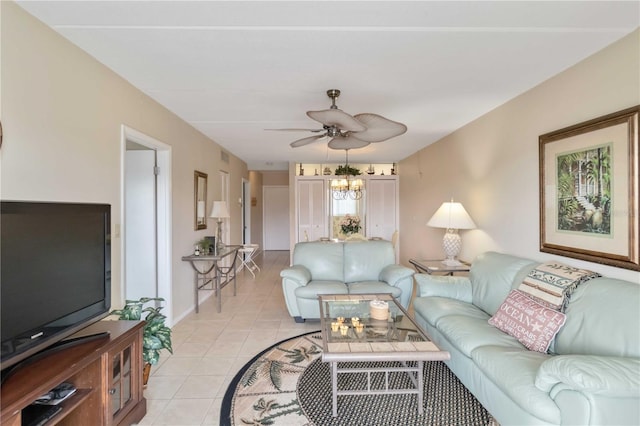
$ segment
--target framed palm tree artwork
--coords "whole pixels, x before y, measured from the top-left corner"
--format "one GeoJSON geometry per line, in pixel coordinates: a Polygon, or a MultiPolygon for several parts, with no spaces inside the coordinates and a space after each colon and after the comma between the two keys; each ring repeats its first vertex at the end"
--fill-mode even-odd
{"type": "Polygon", "coordinates": [[[609,265],[634,270],[640,270],[639,225],[639,121],[640,105],[539,136],[540,192],[540,251],[609,265]]]}

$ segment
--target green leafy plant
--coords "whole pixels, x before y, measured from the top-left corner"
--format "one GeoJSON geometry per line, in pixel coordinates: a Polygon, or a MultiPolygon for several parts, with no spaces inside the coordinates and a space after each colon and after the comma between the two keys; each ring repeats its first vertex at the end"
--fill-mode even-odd
{"type": "Polygon", "coordinates": [[[202,248],[204,254],[208,254],[213,252],[213,243],[210,239],[204,238],[197,242],[197,244],[202,248]]]}
{"type": "Polygon", "coordinates": [[[111,311],[110,315],[118,315],[120,320],[141,320],[144,313],[147,313],[143,320],[146,322],[143,331],[143,362],[153,365],[157,364],[162,349],[166,349],[172,354],[171,329],[165,324],[166,316],[161,313],[162,306],[150,306],[143,309],[144,305],[149,302],[163,302],[164,298],[152,298],[144,297],[137,300],[126,300],[125,306],[121,309],[111,311]]]}
{"type": "Polygon", "coordinates": [[[335,171],[335,175],[348,176],[350,175],[355,176],[360,175],[361,173],[359,169],[352,167],[351,167],[347,164],[338,166],[335,171]]]}

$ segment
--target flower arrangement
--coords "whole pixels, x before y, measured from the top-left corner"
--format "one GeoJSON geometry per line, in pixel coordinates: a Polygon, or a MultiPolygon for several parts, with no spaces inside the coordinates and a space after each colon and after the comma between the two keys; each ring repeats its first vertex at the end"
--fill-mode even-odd
{"type": "Polygon", "coordinates": [[[348,235],[356,233],[360,230],[361,227],[360,222],[360,218],[357,216],[351,216],[348,214],[341,220],[340,225],[342,233],[348,235]]]}

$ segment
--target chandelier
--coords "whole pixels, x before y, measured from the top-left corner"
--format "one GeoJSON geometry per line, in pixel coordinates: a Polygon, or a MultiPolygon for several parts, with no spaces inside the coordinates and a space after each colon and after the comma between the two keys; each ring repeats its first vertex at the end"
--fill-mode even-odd
{"type": "Polygon", "coordinates": [[[335,179],[331,181],[331,185],[332,195],[335,200],[348,199],[358,200],[362,198],[363,192],[362,193],[363,181],[360,179],[350,179],[347,175],[343,178],[339,179],[335,179]]]}
{"type": "Polygon", "coordinates": [[[338,200],[344,200],[348,199],[357,200],[361,199],[363,195],[363,189],[364,185],[362,179],[350,177],[348,161],[348,149],[346,149],[346,160],[344,168],[346,174],[340,178],[331,180],[331,190],[333,199],[338,200]]]}

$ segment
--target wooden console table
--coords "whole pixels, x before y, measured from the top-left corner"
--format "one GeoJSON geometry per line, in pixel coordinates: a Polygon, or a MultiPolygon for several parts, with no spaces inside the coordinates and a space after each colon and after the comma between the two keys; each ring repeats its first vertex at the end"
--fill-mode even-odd
{"type": "Polygon", "coordinates": [[[217,297],[217,312],[221,313],[221,291],[232,279],[233,283],[233,295],[236,296],[236,280],[235,267],[238,250],[244,246],[238,245],[229,245],[220,250],[216,253],[207,255],[195,255],[183,256],[181,260],[189,262],[194,270],[194,289],[195,313],[199,313],[199,298],[198,291],[208,284],[213,284],[214,295],[217,297]],[[220,266],[218,262],[229,256],[233,256],[230,266],[220,266]],[[198,269],[197,263],[209,262],[202,270],[198,269]],[[208,276],[211,272],[215,275],[211,278],[208,276]],[[222,276],[225,276],[225,281],[222,283],[222,276]]]}
{"type": "Polygon", "coordinates": [[[20,426],[22,422],[22,411],[39,397],[64,382],[70,382],[78,389],[72,396],[60,403],[63,409],[47,422],[47,426],[59,424],[65,425],[92,426],[130,425],[138,422],[146,415],[146,401],[143,395],[142,368],[142,339],[144,322],[134,321],[99,321],[71,336],[71,338],[94,333],[108,332],[108,335],[67,347],[62,347],[32,362],[26,363],[18,369],[3,382],[1,389],[2,397],[1,401],[0,424],[8,426],[20,426]]]}

